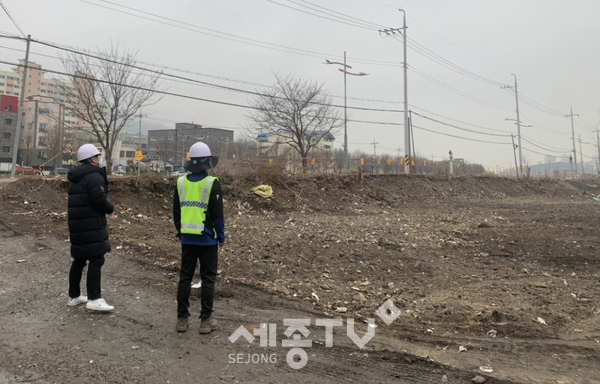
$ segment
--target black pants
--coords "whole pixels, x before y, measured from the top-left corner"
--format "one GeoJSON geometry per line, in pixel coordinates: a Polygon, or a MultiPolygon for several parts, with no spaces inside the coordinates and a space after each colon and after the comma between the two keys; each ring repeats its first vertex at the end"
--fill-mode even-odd
{"type": "Polygon", "coordinates": [[[80,285],[82,274],[87,262],[89,261],[86,284],[87,290],[88,300],[95,300],[101,298],[101,269],[105,262],[105,258],[102,254],[101,256],[88,259],[73,259],[69,275],[69,297],[74,298],[80,296],[80,285]]]}
{"type": "Polygon", "coordinates": [[[200,319],[205,319],[210,317],[213,311],[214,289],[217,273],[218,253],[218,249],[217,245],[211,246],[203,246],[182,244],[182,258],[179,282],[177,292],[177,313],[178,317],[189,317],[189,300],[192,281],[198,259],[200,262],[200,275],[202,284],[200,289],[201,307],[200,319]]]}

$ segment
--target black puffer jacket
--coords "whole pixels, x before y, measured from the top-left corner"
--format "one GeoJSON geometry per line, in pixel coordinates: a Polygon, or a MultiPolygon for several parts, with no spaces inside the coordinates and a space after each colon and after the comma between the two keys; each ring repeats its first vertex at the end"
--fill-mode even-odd
{"type": "Polygon", "coordinates": [[[107,182],[105,169],[86,163],[69,171],[68,176],[70,183],[68,190],[68,222],[71,246],[71,257],[76,258],[91,258],[103,255],[111,250],[107,227],[106,214],[111,214],[114,210],[114,206],[107,200],[107,182]]]}

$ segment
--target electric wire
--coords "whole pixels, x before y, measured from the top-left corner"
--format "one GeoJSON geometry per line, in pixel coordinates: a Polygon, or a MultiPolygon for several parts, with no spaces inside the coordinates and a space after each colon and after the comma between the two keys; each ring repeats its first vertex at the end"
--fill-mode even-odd
{"type": "Polygon", "coordinates": [[[418,129],[445,136],[457,138],[470,141],[486,143],[492,144],[507,145],[512,145],[512,143],[497,142],[482,140],[469,138],[461,136],[445,133],[440,132],[429,129],[415,125],[412,125],[412,127],[418,129]]]}
{"type": "MultiPolygon", "coordinates": [[[[134,86],[97,79],[90,79],[89,77],[71,74],[59,71],[47,69],[44,69],[44,72],[58,74],[75,78],[79,78],[90,81],[112,85],[118,85],[129,88],[161,94],[168,96],[172,96],[223,105],[245,108],[247,109],[260,110],[260,109],[249,105],[245,105],[198,97],[170,92],[150,89],[142,87],[134,86]]],[[[380,125],[403,126],[403,123],[396,123],[377,121],[362,120],[348,119],[349,122],[353,122],[360,123],[380,125]]],[[[0,64],[15,65],[13,66],[26,67],[22,64],[18,64],[0,60],[0,64]]],[[[334,118],[327,118],[326,119],[331,120],[334,118]]]]}
{"type": "Polygon", "coordinates": [[[413,114],[428,120],[457,129],[481,135],[500,137],[511,137],[511,135],[503,134],[495,134],[483,132],[476,131],[468,128],[461,127],[451,124],[443,122],[413,111],[413,114]]]}
{"type": "Polygon", "coordinates": [[[440,86],[450,91],[473,101],[501,110],[508,111],[512,111],[512,109],[480,99],[458,90],[422,72],[418,70],[413,66],[409,65],[408,67],[415,73],[440,86]]]}
{"type": "Polygon", "coordinates": [[[304,10],[287,5],[277,2],[273,0],[267,0],[268,2],[287,8],[303,13],[311,15],[320,18],[332,21],[338,23],[348,25],[355,27],[369,30],[376,31],[376,29],[371,27],[367,27],[360,24],[355,23],[351,23],[339,20],[309,12],[304,10]]]}
{"type": "MultiPolygon", "coordinates": [[[[63,47],[50,43],[43,42],[36,40],[31,40],[34,42],[40,44],[67,51],[68,52],[93,58],[99,60],[110,62],[134,68],[163,76],[205,85],[238,92],[259,96],[263,96],[264,94],[257,92],[215,84],[171,74],[142,67],[123,62],[112,60],[85,52],[63,47]]],[[[399,110],[384,109],[380,109],[360,107],[355,107],[347,106],[346,109],[351,109],[367,111],[388,112],[404,112],[399,110]]],[[[315,102],[310,102],[309,104],[324,106],[332,106],[338,108],[344,108],[344,106],[315,102]]],[[[284,97],[280,97],[275,96],[274,99],[290,100],[284,97]]]]}
{"type": "Polygon", "coordinates": [[[526,138],[525,136],[521,135],[521,139],[538,148],[546,151],[552,153],[564,153],[570,151],[568,150],[561,149],[557,150],[550,149],[541,145],[536,144],[535,142],[526,138]]]}
{"type": "Polygon", "coordinates": [[[415,108],[418,110],[440,117],[453,121],[463,124],[483,129],[498,132],[510,133],[510,132],[497,129],[474,124],[455,119],[432,111],[428,110],[422,108],[409,103],[408,105],[413,108],[415,108]]]}
{"type": "Polygon", "coordinates": [[[15,26],[24,37],[26,37],[25,33],[23,31],[11,14],[8,9],[4,4],[2,0],[0,0],[0,5],[3,9],[9,18],[15,26]]]}
{"type": "MultiPolygon", "coordinates": [[[[269,49],[279,51],[312,57],[322,58],[323,57],[328,57],[343,58],[338,54],[330,54],[300,49],[292,47],[265,42],[207,28],[155,14],[131,7],[126,6],[106,0],[98,0],[106,3],[160,19],[170,21],[167,22],[146,17],[133,13],[98,4],[87,0],[78,0],[81,2],[131,16],[193,32],[211,36],[217,38],[269,49]],[[177,25],[170,22],[181,24],[177,25]],[[219,34],[224,36],[214,35],[219,34]]],[[[365,64],[384,66],[401,66],[400,62],[387,61],[357,58],[352,58],[352,60],[365,64]]]]}

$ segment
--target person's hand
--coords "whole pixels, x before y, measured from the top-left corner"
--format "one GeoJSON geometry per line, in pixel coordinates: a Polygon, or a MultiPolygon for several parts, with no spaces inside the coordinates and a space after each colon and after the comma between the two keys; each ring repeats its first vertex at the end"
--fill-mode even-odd
{"type": "Polygon", "coordinates": [[[218,245],[219,247],[223,247],[225,243],[226,242],[219,242],[218,245]]]}

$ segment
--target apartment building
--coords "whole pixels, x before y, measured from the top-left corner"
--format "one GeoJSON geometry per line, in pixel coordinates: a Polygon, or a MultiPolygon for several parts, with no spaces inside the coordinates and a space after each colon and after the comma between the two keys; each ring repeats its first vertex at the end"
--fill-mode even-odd
{"type": "Polygon", "coordinates": [[[148,131],[148,152],[150,160],[155,160],[168,161],[175,164],[185,164],[187,151],[196,142],[201,141],[207,144],[211,149],[213,155],[225,158],[233,156],[233,147],[234,135],[233,131],[217,128],[203,127],[202,125],[190,123],[176,123],[175,129],[151,130],[148,131]]]}
{"type": "Polygon", "coordinates": [[[18,109],[18,99],[16,96],[8,95],[0,95],[0,163],[12,163],[14,140],[14,136],[16,132],[18,109]]]}
{"type": "MultiPolygon", "coordinates": [[[[0,95],[15,96],[20,97],[21,91],[24,90],[24,101],[22,130],[20,138],[18,161],[28,165],[39,165],[56,154],[59,147],[64,147],[65,143],[72,143],[77,146],[84,142],[95,140],[95,136],[81,129],[88,126],[85,122],[79,121],[71,109],[77,107],[77,101],[73,96],[76,90],[73,84],[58,79],[46,78],[46,73],[40,64],[29,61],[28,65],[27,78],[23,80],[24,68],[20,66],[13,68],[9,71],[0,71],[0,95]],[[49,143],[57,138],[62,138],[62,143],[49,143]]],[[[19,62],[24,65],[24,59],[19,62]]]]}

